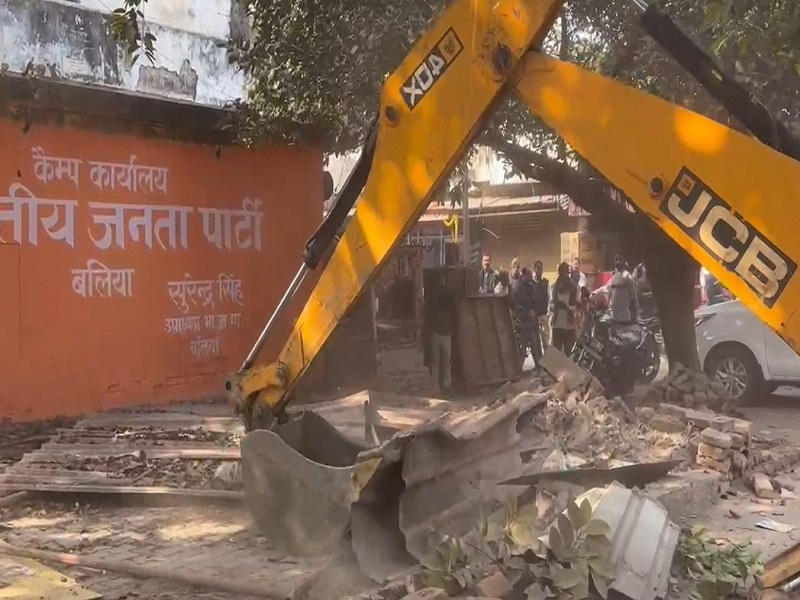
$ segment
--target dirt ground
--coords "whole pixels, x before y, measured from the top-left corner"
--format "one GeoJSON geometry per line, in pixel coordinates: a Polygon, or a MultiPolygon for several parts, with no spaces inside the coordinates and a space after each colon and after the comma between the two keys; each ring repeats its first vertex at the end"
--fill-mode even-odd
{"type": "MultiPolygon", "coordinates": [[[[4,541],[14,545],[60,552],[78,553],[89,557],[235,581],[247,581],[283,595],[288,594],[306,577],[318,567],[318,563],[280,556],[271,551],[267,542],[252,531],[250,518],[243,509],[193,506],[176,508],[152,508],[38,503],[4,510],[0,516],[4,541]]],[[[141,599],[166,600],[189,600],[194,597],[209,600],[229,600],[233,595],[192,589],[182,585],[156,580],[136,580],[110,573],[76,568],[57,567],[61,571],[74,578],[84,587],[101,594],[104,600],[141,599]]]]}
{"type": "MultiPolygon", "coordinates": [[[[30,502],[0,509],[0,539],[11,544],[60,552],[70,552],[103,559],[225,579],[257,583],[280,594],[287,594],[321,565],[320,561],[302,560],[281,556],[269,548],[269,542],[252,529],[250,518],[243,509],[231,506],[129,507],[97,502],[79,503],[30,502]]],[[[689,526],[702,523],[713,535],[734,540],[750,539],[766,558],[797,542],[800,530],[783,533],[758,528],[755,524],[767,518],[783,523],[800,524],[800,504],[799,500],[759,501],[746,489],[734,489],[705,511],[678,525],[689,526]]],[[[111,573],[81,568],[57,568],[75,578],[85,587],[101,594],[105,600],[129,599],[186,600],[193,598],[220,600],[236,597],[225,593],[193,590],[182,585],[155,580],[136,580],[111,573]]],[[[377,387],[409,395],[432,395],[432,385],[420,353],[413,346],[382,351],[377,387]]],[[[765,398],[761,406],[745,409],[747,418],[753,421],[753,435],[780,441],[800,443],[800,398],[784,395],[765,398]]],[[[59,423],[34,426],[29,433],[17,432],[4,447],[8,461],[36,436],[42,437],[59,423]]],[[[792,470],[784,478],[795,483],[800,494],[800,473],[792,470]]]]}

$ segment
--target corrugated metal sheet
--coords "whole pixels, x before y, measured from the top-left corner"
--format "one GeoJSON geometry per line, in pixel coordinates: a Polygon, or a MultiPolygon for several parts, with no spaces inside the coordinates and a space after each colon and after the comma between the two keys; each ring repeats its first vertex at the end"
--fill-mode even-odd
{"type": "Polygon", "coordinates": [[[610,526],[612,538],[611,561],[616,576],[610,588],[634,600],[653,600],[666,597],[669,586],[670,569],[679,539],[679,527],[669,519],[666,509],[659,503],[640,491],[628,489],[617,483],[604,488],[595,488],[576,498],[579,504],[588,498],[594,509],[592,518],[603,520],[610,526]]]}
{"type": "Polygon", "coordinates": [[[522,470],[517,423],[521,416],[546,403],[552,392],[540,394],[523,394],[513,400],[474,410],[448,414],[415,429],[399,434],[378,448],[360,454],[356,468],[360,473],[351,516],[352,543],[361,568],[373,579],[380,581],[427,556],[441,535],[464,535],[478,521],[481,513],[494,503],[505,500],[520,489],[497,484],[522,470]]]}

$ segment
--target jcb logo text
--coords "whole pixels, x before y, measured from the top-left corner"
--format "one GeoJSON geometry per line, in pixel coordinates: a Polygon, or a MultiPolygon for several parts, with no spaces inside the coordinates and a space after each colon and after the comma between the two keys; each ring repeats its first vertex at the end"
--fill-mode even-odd
{"type": "Polygon", "coordinates": [[[463,50],[463,46],[454,30],[450,27],[447,31],[405,82],[400,90],[409,110],[413,110],[463,50]]]}
{"type": "Polygon", "coordinates": [[[661,212],[677,225],[691,238],[729,270],[734,272],[756,292],[767,307],[773,307],[798,267],[787,255],[739,215],[696,176],[684,167],[660,207],[661,212]]]}

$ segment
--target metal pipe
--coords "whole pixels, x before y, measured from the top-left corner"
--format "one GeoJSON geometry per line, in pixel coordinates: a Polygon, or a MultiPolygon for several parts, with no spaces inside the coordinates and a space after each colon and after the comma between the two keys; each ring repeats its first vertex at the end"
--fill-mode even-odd
{"type": "Polygon", "coordinates": [[[239,371],[245,371],[251,369],[265,342],[267,337],[277,320],[296,293],[308,273],[309,269],[304,262],[300,267],[286,291],[264,327],[255,343],[241,367],[239,371]]]}
{"type": "Polygon", "coordinates": [[[800,576],[793,579],[787,583],[783,586],[780,590],[786,593],[790,593],[796,591],[800,588],[800,576]]]}

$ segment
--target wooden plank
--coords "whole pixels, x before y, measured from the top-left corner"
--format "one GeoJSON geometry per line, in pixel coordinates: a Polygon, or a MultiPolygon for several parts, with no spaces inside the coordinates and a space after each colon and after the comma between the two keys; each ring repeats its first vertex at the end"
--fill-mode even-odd
{"type": "Polygon", "coordinates": [[[105,479],[93,477],[87,477],[87,472],[76,471],[71,476],[64,476],[6,473],[0,476],[0,483],[5,484],[16,484],[28,486],[40,484],[55,485],[78,485],[82,487],[87,486],[113,486],[128,485],[132,483],[131,479],[127,478],[109,479],[105,479]]]}
{"type": "Polygon", "coordinates": [[[492,298],[477,298],[472,300],[475,304],[476,311],[480,336],[479,342],[486,371],[485,380],[501,380],[505,378],[505,375],[499,350],[499,346],[494,315],[492,298]]]}
{"type": "Polygon", "coordinates": [[[471,301],[463,298],[458,304],[457,314],[456,343],[460,352],[461,366],[465,387],[469,389],[475,388],[484,377],[483,363],[480,354],[480,348],[478,343],[479,335],[478,325],[471,301]]]}
{"type": "Polygon", "coordinates": [[[502,363],[504,375],[507,379],[516,379],[521,373],[521,369],[516,342],[513,331],[509,306],[507,302],[501,301],[494,301],[492,304],[500,358],[502,363]]]}
{"type": "Polygon", "coordinates": [[[124,452],[132,452],[140,449],[145,450],[157,448],[163,451],[176,450],[223,450],[240,447],[236,444],[211,441],[189,441],[142,439],[117,441],[107,438],[88,438],[76,437],[72,439],[58,438],[44,444],[39,448],[46,450],[51,449],[69,451],[70,447],[85,448],[95,448],[112,449],[124,452]]]}
{"type": "Polygon", "coordinates": [[[112,478],[113,473],[95,470],[87,471],[59,468],[57,463],[55,463],[55,468],[47,466],[49,463],[17,463],[5,471],[0,477],[1,480],[10,474],[19,475],[68,477],[74,474],[84,474],[99,480],[107,480],[112,478]]]}
{"type": "Polygon", "coordinates": [[[0,483],[0,491],[27,491],[35,493],[72,494],[95,494],[137,496],[186,497],[228,500],[243,500],[243,493],[237,491],[204,489],[157,487],[113,486],[69,485],[54,485],[44,484],[36,485],[14,484],[6,484],[0,483]]]}
{"type": "Polygon", "coordinates": [[[114,457],[119,457],[132,454],[138,450],[145,452],[147,459],[175,459],[198,460],[238,460],[241,456],[239,447],[233,447],[226,449],[164,449],[157,447],[150,447],[140,448],[130,447],[124,448],[92,445],[84,446],[74,446],[66,445],[56,445],[30,454],[36,457],[36,462],[62,459],[67,454],[77,458],[88,458],[95,457],[104,459],[114,457]]]}
{"type": "Polygon", "coordinates": [[[137,413],[127,414],[101,413],[82,420],[75,425],[79,428],[114,428],[119,429],[135,427],[143,428],[180,429],[194,429],[201,428],[207,431],[224,433],[231,432],[243,431],[243,426],[240,419],[233,417],[211,417],[164,413],[137,413]]]}

